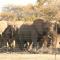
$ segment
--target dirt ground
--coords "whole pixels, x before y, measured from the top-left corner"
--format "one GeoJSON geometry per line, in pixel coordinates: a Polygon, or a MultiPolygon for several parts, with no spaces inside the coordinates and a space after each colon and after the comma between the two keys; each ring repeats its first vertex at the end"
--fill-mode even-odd
{"type": "Polygon", "coordinates": [[[50,54],[25,54],[13,53],[0,53],[0,60],[60,60],[60,55],[55,55],[57,56],[50,54]]]}

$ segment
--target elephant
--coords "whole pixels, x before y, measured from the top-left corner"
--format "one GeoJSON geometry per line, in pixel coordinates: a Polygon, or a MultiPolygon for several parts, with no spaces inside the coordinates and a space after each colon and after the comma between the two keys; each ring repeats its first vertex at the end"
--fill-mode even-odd
{"type": "Polygon", "coordinates": [[[37,48],[37,44],[39,43],[39,47],[42,47],[44,41],[43,37],[46,36],[47,36],[49,28],[49,24],[46,22],[40,19],[38,19],[34,21],[33,24],[29,25],[30,24],[24,24],[19,28],[17,34],[18,32],[17,36],[18,34],[18,39],[16,40],[17,44],[19,44],[20,49],[23,50],[23,49],[28,47],[29,46],[29,48],[31,44],[32,46],[32,48],[37,48]],[[28,44],[29,42],[29,45],[28,44]]]}
{"type": "Polygon", "coordinates": [[[51,28],[53,28],[51,24],[49,21],[46,21],[42,19],[37,19],[33,21],[33,24],[29,25],[29,24],[24,24],[19,29],[17,29],[17,36],[18,38],[17,39],[16,42],[19,45],[19,47],[21,50],[27,49],[28,51],[29,49],[31,50],[35,49],[36,50],[40,48],[42,48],[44,43],[46,45],[46,47],[49,47],[52,43],[54,40],[53,39],[54,39],[54,33],[53,33],[51,28]],[[50,45],[47,44],[50,44],[50,45]],[[51,42],[49,43],[49,42],[51,42]],[[51,37],[51,38],[50,37],[51,37]],[[30,49],[31,48],[31,49],[30,49]]]}
{"type": "Polygon", "coordinates": [[[7,47],[7,49],[8,47],[10,51],[14,46],[13,47],[13,42],[15,39],[15,30],[12,25],[8,25],[7,27],[2,34],[2,42],[4,42],[3,45],[7,47]]]}

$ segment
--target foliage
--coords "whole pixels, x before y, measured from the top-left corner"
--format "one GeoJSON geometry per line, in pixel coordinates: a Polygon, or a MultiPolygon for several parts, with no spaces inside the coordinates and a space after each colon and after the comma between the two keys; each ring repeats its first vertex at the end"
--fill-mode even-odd
{"type": "Polygon", "coordinates": [[[37,0],[37,2],[39,6],[42,5],[47,1],[49,0],[37,0]]]}
{"type": "Polygon", "coordinates": [[[18,6],[20,7],[17,6],[7,6],[3,8],[3,12],[7,13],[11,13],[12,16],[8,16],[9,14],[7,16],[3,17],[4,18],[0,20],[20,20],[18,21],[22,20],[29,21],[34,21],[35,19],[42,18],[46,20],[52,20],[56,19],[56,15],[59,10],[57,7],[58,6],[53,6],[50,4],[50,0],[37,0],[37,4],[39,5],[34,6],[30,5],[23,7],[18,6]],[[47,2],[49,3],[48,6],[44,6],[44,3],[47,2]],[[38,4],[38,2],[39,2],[39,3],[38,4]],[[13,16],[13,14],[14,14],[14,15],[13,16]],[[6,19],[6,17],[7,17],[7,18],[6,19]]]}

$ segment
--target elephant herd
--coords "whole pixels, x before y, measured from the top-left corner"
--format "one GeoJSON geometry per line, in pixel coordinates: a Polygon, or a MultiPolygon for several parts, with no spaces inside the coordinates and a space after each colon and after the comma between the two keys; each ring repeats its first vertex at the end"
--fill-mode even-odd
{"type": "MultiPolygon", "coordinates": [[[[53,49],[55,47],[56,37],[56,23],[54,23],[54,24],[48,21],[44,21],[43,19],[37,19],[33,22],[34,23],[30,25],[28,24],[22,24],[20,28],[16,28],[15,26],[9,25],[7,27],[2,34],[1,36],[0,34],[0,46],[1,44],[0,48],[1,47],[5,46],[11,50],[15,48],[18,48],[22,51],[27,50],[28,51],[32,51],[33,49],[37,50],[43,47],[43,46],[49,48],[51,46],[53,46],[53,49]]],[[[60,33],[59,28],[60,30],[60,26],[58,29],[59,34],[60,33]]],[[[58,26],[58,25],[57,24],[57,26],[58,26]]]]}

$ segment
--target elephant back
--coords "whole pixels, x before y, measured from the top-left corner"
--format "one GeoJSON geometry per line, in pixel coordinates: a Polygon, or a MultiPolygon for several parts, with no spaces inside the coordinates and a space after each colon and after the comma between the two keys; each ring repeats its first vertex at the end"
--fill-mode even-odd
{"type": "Polygon", "coordinates": [[[48,28],[49,28],[48,22],[45,21],[41,19],[38,19],[34,21],[33,26],[33,27],[38,34],[46,34],[44,33],[48,32],[48,28]]]}

